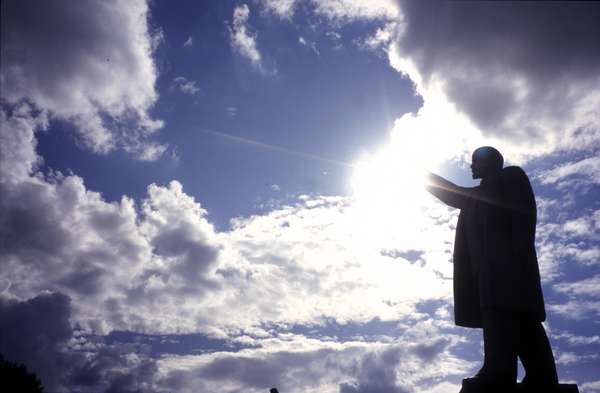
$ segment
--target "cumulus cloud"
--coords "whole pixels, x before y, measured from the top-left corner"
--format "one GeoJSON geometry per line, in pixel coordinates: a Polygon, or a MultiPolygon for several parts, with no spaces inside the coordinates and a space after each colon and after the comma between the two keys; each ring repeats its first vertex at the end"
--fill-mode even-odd
{"type": "Polygon", "coordinates": [[[116,329],[181,329],[194,329],[196,325],[194,317],[181,319],[181,310],[177,299],[182,296],[192,304],[200,300],[204,292],[216,286],[211,277],[220,248],[211,225],[204,218],[205,213],[193,199],[183,193],[179,184],[174,182],[165,187],[149,186],[147,198],[142,202],[142,213],[137,213],[134,201],[124,196],[120,202],[107,203],[99,194],[87,190],[80,177],[58,175],[48,178],[33,177],[18,183],[3,185],[0,199],[1,221],[0,264],[2,268],[0,275],[8,293],[25,299],[45,290],[59,291],[69,295],[74,301],[74,313],[82,325],[100,333],[116,329]],[[157,307],[164,307],[160,315],[152,311],[157,307]]]}
{"type": "MultiPolygon", "coordinates": [[[[533,3],[501,3],[421,2],[401,2],[401,20],[398,37],[391,51],[392,64],[416,83],[418,92],[424,96],[425,103],[436,96],[444,97],[471,121],[486,137],[503,142],[506,147],[526,155],[538,155],[558,149],[586,149],[600,142],[598,110],[600,106],[600,53],[594,37],[600,33],[597,23],[599,8],[592,4],[554,3],[548,7],[533,3]]],[[[460,134],[461,129],[448,129],[447,133],[460,134]]]]}
{"type": "Polygon", "coordinates": [[[143,349],[134,344],[124,344],[106,345],[100,341],[95,343],[87,342],[83,336],[73,329],[71,322],[71,299],[64,294],[47,292],[25,300],[0,296],[0,335],[0,352],[10,361],[23,363],[40,377],[45,390],[52,391],[68,391],[76,387],[98,391],[116,392],[155,391],[151,389],[157,369],[156,361],[144,354],[143,349]]]}
{"type": "MultiPolygon", "coordinates": [[[[378,232],[365,220],[381,217],[356,207],[345,197],[301,197],[295,205],[283,207],[268,214],[236,219],[230,232],[217,232],[207,218],[207,213],[176,181],[164,186],[149,185],[146,197],[137,202],[125,196],[120,201],[106,202],[100,194],[88,190],[80,176],[51,173],[45,176],[38,173],[1,184],[0,203],[1,214],[0,277],[6,292],[22,298],[31,297],[44,290],[59,291],[72,297],[74,317],[92,331],[103,333],[115,329],[155,332],[200,332],[225,337],[230,332],[267,323],[314,323],[330,318],[339,321],[366,321],[376,318],[392,320],[413,312],[415,303],[430,297],[448,299],[451,291],[450,285],[439,277],[452,275],[448,260],[451,244],[443,242],[451,237],[452,216],[438,226],[440,215],[449,215],[437,205],[423,211],[414,236],[387,230],[387,224],[378,232]],[[422,265],[391,263],[379,250],[409,245],[416,250],[422,250],[422,265]],[[426,228],[430,238],[440,238],[436,249],[428,249],[418,233],[426,228]],[[332,304],[331,298],[341,299],[332,304]]],[[[16,151],[26,151],[34,162],[33,140],[14,134],[6,134],[16,151]]]]}
{"type": "Polygon", "coordinates": [[[35,130],[42,130],[48,128],[48,121],[47,116],[43,113],[37,116],[32,115],[33,108],[28,103],[22,103],[15,107],[10,115],[2,109],[0,109],[0,183],[7,182],[15,182],[28,177],[37,167],[42,162],[42,158],[38,156],[35,150],[37,142],[35,135],[35,130]]]}
{"type": "Polygon", "coordinates": [[[249,8],[246,4],[242,4],[235,7],[231,24],[228,28],[230,36],[230,46],[240,55],[248,59],[254,67],[260,70],[262,66],[262,56],[257,47],[257,33],[252,33],[248,23],[250,12],[249,8]]]}
{"type": "Polygon", "coordinates": [[[185,42],[183,44],[184,47],[192,47],[193,45],[193,40],[192,36],[189,36],[185,42]]]}
{"type": "Polygon", "coordinates": [[[95,152],[104,153],[120,147],[144,160],[156,159],[165,150],[164,146],[148,140],[149,136],[162,127],[162,122],[151,117],[150,111],[158,96],[155,89],[157,71],[151,53],[162,35],[149,33],[148,7],[145,1],[114,1],[104,3],[83,2],[75,4],[65,1],[42,3],[28,1],[12,2],[3,6],[2,20],[0,77],[2,81],[2,98],[9,107],[26,101],[42,114],[74,123],[80,143],[95,152]]]}

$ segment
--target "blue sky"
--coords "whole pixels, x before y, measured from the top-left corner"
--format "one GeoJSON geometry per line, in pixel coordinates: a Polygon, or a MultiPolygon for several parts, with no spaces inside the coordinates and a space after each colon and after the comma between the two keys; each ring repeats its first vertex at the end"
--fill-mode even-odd
{"type": "Polygon", "coordinates": [[[600,159],[600,48],[593,38],[600,9],[596,4],[287,0],[184,2],[142,1],[19,3],[2,4],[2,51],[0,117],[0,312],[3,336],[0,351],[9,359],[24,363],[40,375],[48,391],[263,392],[276,385],[283,392],[458,392],[460,379],[477,371],[482,357],[481,331],[453,326],[451,252],[457,212],[440,204],[423,191],[423,169],[431,169],[461,184],[470,185],[469,157],[476,147],[489,144],[498,147],[509,164],[523,166],[532,181],[538,204],[537,248],[548,317],[546,323],[562,382],[578,382],[581,392],[599,392],[600,243],[600,159]]]}

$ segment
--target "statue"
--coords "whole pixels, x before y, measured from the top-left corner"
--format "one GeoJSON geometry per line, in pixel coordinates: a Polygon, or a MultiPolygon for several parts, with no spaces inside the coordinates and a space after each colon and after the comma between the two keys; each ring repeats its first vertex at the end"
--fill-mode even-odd
{"type": "Polygon", "coordinates": [[[554,357],[542,322],[546,316],[535,247],[536,205],[534,194],[526,173],[519,167],[514,166],[504,167],[503,157],[494,147],[479,147],[472,155],[472,178],[481,180],[480,185],[475,187],[460,187],[430,172],[428,191],[448,205],[460,210],[456,231],[453,259],[454,265],[454,300],[455,322],[460,327],[483,328],[484,354],[483,367],[474,377],[463,379],[463,392],[505,392],[517,389],[517,357],[522,361],[526,374],[518,390],[546,392],[558,390],[558,380],[554,357]]]}

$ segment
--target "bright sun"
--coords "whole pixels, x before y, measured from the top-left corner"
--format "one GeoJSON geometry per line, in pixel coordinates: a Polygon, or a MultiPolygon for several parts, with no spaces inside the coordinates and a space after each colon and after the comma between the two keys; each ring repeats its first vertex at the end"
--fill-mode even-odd
{"type": "Polygon", "coordinates": [[[465,116],[461,114],[439,94],[432,94],[416,114],[408,113],[395,121],[388,144],[382,149],[374,154],[362,158],[356,162],[350,182],[353,194],[354,201],[350,217],[352,226],[359,229],[371,246],[379,246],[387,242],[391,243],[393,235],[408,238],[414,235],[415,224],[423,222],[424,210],[432,206],[433,200],[428,194],[425,188],[427,171],[437,172],[442,163],[451,159],[460,159],[472,146],[482,145],[481,134],[465,116]]]}

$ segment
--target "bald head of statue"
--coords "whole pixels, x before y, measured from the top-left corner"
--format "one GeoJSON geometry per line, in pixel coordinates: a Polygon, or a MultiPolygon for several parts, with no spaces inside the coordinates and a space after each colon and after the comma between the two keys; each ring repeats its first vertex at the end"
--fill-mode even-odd
{"type": "Polygon", "coordinates": [[[501,171],[503,167],[504,161],[503,157],[497,149],[489,146],[484,146],[476,149],[473,153],[471,167],[473,179],[483,179],[501,171]]]}

